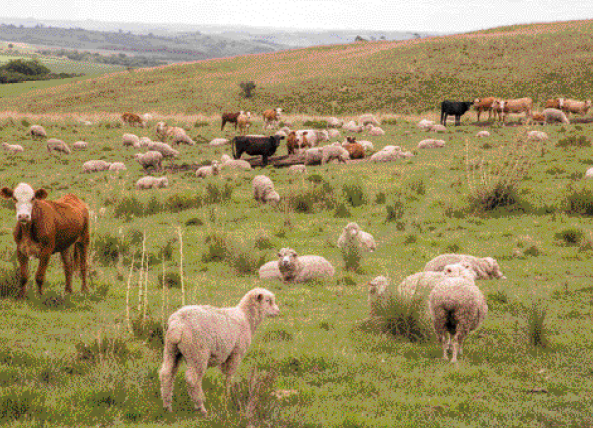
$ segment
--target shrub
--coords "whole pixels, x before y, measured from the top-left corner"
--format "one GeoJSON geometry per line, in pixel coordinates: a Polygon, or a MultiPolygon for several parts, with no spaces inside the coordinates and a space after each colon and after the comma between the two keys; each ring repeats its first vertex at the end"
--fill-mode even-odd
{"type": "Polygon", "coordinates": [[[366,204],[367,200],[362,187],[358,184],[353,184],[351,185],[347,184],[343,186],[343,191],[347,202],[353,207],[357,207],[366,204]]]}
{"type": "Polygon", "coordinates": [[[97,363],[107,359],[113,359],[123,361],[127,359],[129,355],[129,351],[127,345],[127,341],[121,337],[113,336],[102,336],[100,333],[99,337],[93,339],[92,343],[82,342],[83,341],[75,343],[76,356],[78,360],[85,361],[91,363],[97,363]]]}
{"type": "Polygon", "coordinates": [[[189,219],[185,222],[186,227],[187,226],[201,226],[203,225],[203,221],[200,219],[196,217],[194,217],[189,219]]]}
{"type": "Polygon", "coordinates": [[[424,195],[426,192],[426,186],[425,182],[423,178],[418,178],[416,179],[411,180],[407,183],[407,187],[411,190],[410,191],[417,194],[418,195],[424,195]]]}
{"type": "Polygon", "coordinates": [[[243,82],[239,83],[239,85],[241,89],[241,96],[245,98],[251,98],[256,88],[256,84],[252,81],[246,81],[248,82],[243,82]]]}
{"type": "Polygon", "coordinates": [[[95,234],[94,247],[98,260],[104,264],[110,264],[118,260],[120,254],[123,255],[129,251],[129,244],[118,236],[115,236],[110,233],[105,234],[95,234]]]}
{"type": "Polygon", "coordinates": [[[386,201],[386,196],[384,192],[378,192],[375,199],[375,203],[378,204],[384,204],[386,201]]]}
{"type": "Polygon", "coordinates": [[[144,318],[138,317],[132,321],[132,329],[136,337],[144,339],[147,343],[160,349],[164,343],[164,331],[162,322],[160,320],[156,320],[149,317],[144,318]]]}
{"type": "Polygon", "coordinates": [[[167,210],[171,212],[179,212],[188,209],[195,208],[199,208],[202,204],[202,200],[201,196],[197,195],[192,196],[185,194],[176,193],[169,195],[165,203],[167,210]]]}
{"type": "Polygon", "coordinates": [[[215,183],[210,182],[206,184],[206,189],[204,198],[204,202],[208,204],[215,204],[224,202],[230,200],[232,194],[233,186],[228,183],[221,184],[215,183]]]}
{"type": "Polygon", "coordinates": [[[3,261],[0,265],[0,298],[11,297],[16,297],[20,288],[19,283],[19,278],[20,274],[18,265],[16,263],[9,264],[3,261]]]}
{"type": "Polygon", "coordinates": [[[208,121],[198,120],[196,120],[195,124],[194,122],[194,127],[198,128],[199,127],[203,127],[208,126],[210,125],[208,121]]]}
{"type": "Polygon", "coordinates": [[[574,135],[570,135],[565,138],[560,140],[556,143],[556,147],[564,147],[562,148],[570,147],[575,147],[579,148],[584,147],[591,147],[591,143],[590,139],[583,135],[578,136],[574,135]]]}
{"type": "Polygon", "coordinates": [[[275,371],[262,372],[254,368],[251,372],[250,376],[232,384],[230,394],[230,400],[241,416],[247,420],[246,426],[285,426],[279,419],[280,411],[278,398],[275,395],[275,386],[277,375],[275,371]]]}
{"type": "Polygon", "coordinates": [[[401,197],[396,197],[391,204],[386,205],[387,216],[386,219],[387,222],[395,222],[393,221],[399,222],[403,218],[404,212],[404,203],[401,197]]]}
{"type": "Polygon", "coordinates": [[[351,213],[350,212],[344,203],[340,203],[336,206],[336,210],[334,212],[334,218],[346,218],[351,217],[351,213]]]}
{"type": "Polygon", "coordinates": [[[359,243],[358,239],[347,239],[341,248],[341,255],[344,262],[344,269],[350,271],[357,271],[360,267],[360,263],[363,256],[363,252],[359,243]]]}
{"type": "Polygon", "coordinates": [[[547,329],[545,325],[545,321],[547,313],[547,307],[540,302],[533,302],[527,314],[527,331],[529,343],[535,346],[546,347],[548,343],[547,334],[547,329]]]}
{"type": "Polygon", "coordinates": [[[205,239],[205,244],[207,244],[207,248],[206,252],[202,256],[202,262],[207,263],[214,261],[221,261],[225,259],[227,250],[226,251],[227,246],[226,239],[223,235],[215,233],[208,235],[205,239]]]}
{"type": "Polygon", "coordinates": [[[323,181],[323,182],[296,195],[291,196],[289,199],[289,206],[294,211],[304,213],[312,213],[324,209],[332,209],[335,205],[335,199],[331,185],[327,182],[323,181]]]}
{"type": "Polygon", "coordinates": [[[248,275],[257,272],[258,268],[265,263],[265,256],[254,250],[253,247],[242,242],[230,242],[227,247],[226,259],[232,267],[236,270],[239,275],[248,275]]]}
{"type": "Polygon", "coordinates": [[[308,120],[303,123],[303,127],[307,127],[321,129],[326,129],[328,126],[327,120],[308,120]]]}
{"type": "MultiPolygon", "coordinates": [[[[181,278],[179,272],[175,271],[166,271],[164,278],[164,284],[169,288],[181,288],[181,278]]],[[[163,274],[158,275],[159,286],[162,287],[163,285],[163,274]]]]}
{"type": "Polygon", "coordinates": [[[573,214],[577,214],[593,216],[593,190],[588,182],[574,187],[573,186],[569,187],[568,193],[566,197],[567,212],[573,214]]]}
{"type": "Polygon", "coordinates": [[[583,231],[578,228],[574,227],[569,227],[555,234],[555,238],[562,241],[567,245],[572,246],[579,245],[584,235],[583,231]]]}

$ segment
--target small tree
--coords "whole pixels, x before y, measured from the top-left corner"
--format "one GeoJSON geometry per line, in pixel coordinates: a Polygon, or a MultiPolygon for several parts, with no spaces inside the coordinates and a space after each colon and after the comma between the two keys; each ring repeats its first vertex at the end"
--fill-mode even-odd
{"type": "Polygon", "coordinates": [[[241,89],[241,95],[245,98],[250,98],[253,96],[253,92],[256,88],[256,84],[252,81],[247,81],[249,82],[241,82],[239,85],[241,89]]]}

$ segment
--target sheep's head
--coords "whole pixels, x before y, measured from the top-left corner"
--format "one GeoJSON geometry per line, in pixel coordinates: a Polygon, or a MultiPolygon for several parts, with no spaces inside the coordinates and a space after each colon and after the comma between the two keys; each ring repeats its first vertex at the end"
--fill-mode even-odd
{"type": "Polygon", "coordinates": [[[376,277],[368,283],[368,291],[369,295],[380,296],[384,294],[390,282],[389,277],[381,276],[376,277]]]}
{"type": "Polygon", "coordinates": [[[290,267],[295,265],[298,256],[296,251],[290,248],[283,248],[278,252],[279,264],[279,268],[281,271],[290,269],[290,267]]]}
{"type": "Polygon", "coordinates": [[[280,313],[274,294],[266,289],[262,288],[254,288],[245,294],[238,306],[247,314],[253,327],[255,327],[266,317],[275,317],[280,313]]]}
{"type": "Polygon", "coordinates": [[[166,177],[162,177],[158,179],[157,182],[158,187],[164,188],[169,186],[168,178],[166,177]]]}
{"type": "Polygon", "coordinates": [[[278,193],[275,190],[270,192],[265,195],[265,201],[274,205],[276,205],[279,203],[280,199],[280,197],[278,193]]]}
{"type": "Polygon", "coordinates": [[[347,235],[352,237],[356,237],[361,230],[360,226],[356,223],[354,222],[350,222],[345,226],[343,230],[347,235]]]}
{"type": "Polygon", "coordinates": [[[461,277],[473,280],[477,279],[477,275],[468,262],[460,262],[458,263],[452,264],[445,266],[443,271],[445,276],[450,277],[461,277]]]}
{"type": "Polygon", "coordinates": [[[483,259],[486,264],[488,269],[487,274],[488,272],[489,276],[494,277],[500,279],[507,279],[502,272],[497,262],[494,258],[490,257],[487,257],[483,259]]]}

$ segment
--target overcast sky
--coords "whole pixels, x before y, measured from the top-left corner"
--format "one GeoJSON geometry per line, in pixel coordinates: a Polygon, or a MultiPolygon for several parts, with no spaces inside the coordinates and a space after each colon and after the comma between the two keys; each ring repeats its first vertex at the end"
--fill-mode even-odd
{"type": "Polygon", "coordinates": [[[383,0],[249,0],[234,1],[208,0],[2,0],[1,17],[11,17],[62,20],[84,20],[89,19],[115,22],[175,23],[261,26],[279,28],[318,29],[354,29],[406,31],[463,32],[511,24],[593,18],[593,1],[589,0],[419,0],[407,2],[383,0]]]}

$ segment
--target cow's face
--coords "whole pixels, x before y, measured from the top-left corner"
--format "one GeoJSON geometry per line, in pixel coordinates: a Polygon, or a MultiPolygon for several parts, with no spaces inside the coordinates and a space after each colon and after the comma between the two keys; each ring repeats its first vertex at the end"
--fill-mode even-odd
{"type": "Polygon", "coordinates": [[[25,224],[30,223],[33,204],[35,199],[43,199],[47,196],[47,192],[43,189],[38,189],[36,192],[28,183],[20,183],[14,190],[5,187],[0,190],[0,195],[6,199],[12,199],[15,201],[16,213],[16,221],[25,224]]]}

